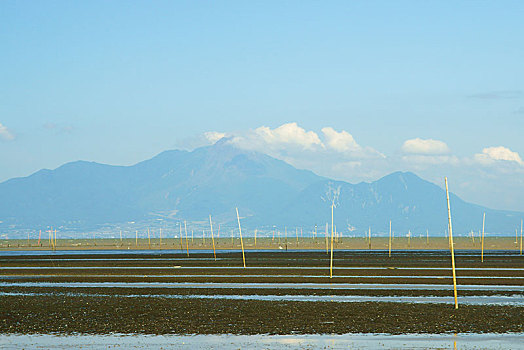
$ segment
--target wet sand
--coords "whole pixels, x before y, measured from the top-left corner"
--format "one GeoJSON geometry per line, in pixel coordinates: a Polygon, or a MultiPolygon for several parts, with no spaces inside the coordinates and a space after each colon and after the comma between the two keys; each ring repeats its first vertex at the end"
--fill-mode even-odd
{"type": "MultiPolygon", "coordinates": [[[[455,311],[452,303],[410,302],[391,302],[392,297],[418,297],[421,301],[430,297],[453,297],[449,251],[396,250],[389,259],[387,251],[335,250],[334,278],[329,278],[329,256],[323,251],[247,251],[246,257],[247,268],[243,268],[241,252],[220,251],[215,262],[212,251],[186,252],[159,251],[27,252],[0,255],[0,333],[44,334],[49,333],[69,334],[78,333],[100,334],[121,333],[162,334],[267,334],[423,333],[488,332],[493,333],[524,332],[524,307],[520,305],[489,304],[471,305],[463,304],[455,311]],[[304,301],[282,298],[255,300],[257,296],[333,296],[333,301],[304,301]],[[352,302],[337,301],[337,297],[352,296],[352,302]],[[371,296],[378,297],[377,301],[359,301],[371,296]]],[[[515,251],[488,250],[482,264],[477,251],[465,250],[457,252],[459,296],[485,297],[518,297],[524,295],[524,259],[515,251]]]]}

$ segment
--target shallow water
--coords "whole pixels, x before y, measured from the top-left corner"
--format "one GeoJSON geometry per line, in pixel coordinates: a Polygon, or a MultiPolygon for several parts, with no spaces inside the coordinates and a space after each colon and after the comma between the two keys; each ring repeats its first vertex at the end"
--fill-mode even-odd
{"type": "MultiPolygon", "coordinates": [[[[11,287],[15,286],[34,287],[77,287],[110,288],[116,287],[127,288],[229,288],[252,289],[250,288],[263,289],[381,289],[437,290],[447,290],[451,288],[451,285],[429,284],[375,284],[357,283],[353,284],[343,283],[222,283],[204,282],[200,283],[186,282],[174,282],[170,283],[156,282],[63,282],[21,282],[0,282],[0,287],[11,287]]],[[[457,290],[487,290],[510,291],[522,291],[523,286],[505,285],[458,285],[457,290]]]]}
{"type": "MultiPolygon", "coordinates": [[[[123,249],[106,249],[60,250],[53,251],[51,250],[0,250],[0,256],[49,255],[80,255],[84,254],[95,255],[128,254],[143,255],[157,255],[172,254],[184,256],[187,250],[175,249],[123,249]]],[[[449,251],[446,249],[429,249],[425,250],[411,249],[404,249],[400,250],[392,250],[392,255],[417,255],[422,254],[428,256],[449,256],[449,251]]],[[[372,250],[364,249],[335,249],[333,253],[347,253],[370,254],[388,254],[388,249],[376,249],[372,250]]],[[[510,250],[494,250],[484,249],[485,256],[498,256],[519,255],[518,249],[510,250]]],[[[281,249],[247,249],[247,253],[281,253],[285,255],[286,251],[281,249]]],[[[480,250],[455,250],[455,256],[480,256],[480,250]]],[[[319,249],[290,249],[287,251],[291,253],[304,252],[323,252],[326,250],[321,248],[319,249]]],[[[213,249],[196,249],[190,250],[190,254],[213,254],[213,249]]],[[[241,248],[235,249],[218,249],[217,252],[222,253],[241,253],[241,248]]]]}
{"type": "MultiPolygon", "coordinates": [[[[179,299],[211,299],[244,300],[279,301],[296,301],[319,302],[384,302],[407,303],[425,303],[454,304],[454,297],[423,296],[417,297],[395,296],[361,296],[357,295],[343,296],[338,296],[292,295],[177,295],[165,294],[143,295],[127,294],[123,295],[117,294],[100,294],[78,293],[73,292],[69,293],[31,293],[9,292],[0,292],[0,296],[51,296],[64,295],[70,297],[76,296],[138,298],[136,297],[179,299]]],[[[499,305],[524,306],[524,296],[520,295],[504,296],[496,296],[463,296],[459,297],[459,303],[469,305],[499,305]]]]}
{"type": "Polygon", "coordinates": [[[182,336],[174,335],[73,335],[69,336],[49,335],[0,335],[0,348],[5,349],[68,349],[72,347],[86,349],[105,349],[109,348],[136,349],[220,349],[228,350],[237,349],[314,349],[318,348],[329,349],[346,349],[350,348],[363,349],[491,349],[521,349],[524,341],[524,333],[517,334],[460,334],[456,335],[440,334],[412,334],[400,335],[366,334],[322,335],[186,335],[182,336]]]}
{"type": "MultiPolygon", "coordinates": [[[[241,278],[279,278],[283,279],[312,278],[324,278],[328,276],[324,275],[284,275],[268,274],[264,275],[254,274],[231,274],[227,275],[217,274],[151,274],[147,275],[141,274],[74,274],[57,274],[55,275],[51,274],[29,275],[25,274],[19,275],[14,275],[0,276],[0,280],[5,280],[29,278],[34,279],[43,279],[53,277],[78,277],[87,278],[110,277],[118,278],[116,277],[140,278],[144,277],[165,278],[241,278]]],[[[443,276],[421,275],[417,276],[405,275],[332,275],[333,280],[342,278],[347,279],[397,279],[401,278],[406,279],[426,279],[430,278],[437,279],[452,279],[452,276],[443,276]]],[[[520,279],[524,279],[524,277],[504,276],[475,276],[459,275],[456,279],[507,279],[511,280],[520,279]]]]}
{"type": "MultiPolygon", "coordinates": [[[[54,269],[58,270],[63,269],[167,269],[171,268],[188,269],[204,269],[208,270],[215,269],[239,269],[243,270],[260,269],[264,270],[281,269],[295,270],[306,269],[312,269],[327,270],[330,268],[323,266],[295,266],[291,267],[287,266],[254,266],[245,268],[241,266],[170,266],[119,266],[115,267],[99,266],[73,266],[69,267],[43,266],[9,266],[7,267],[0,267],[0,269],[14,270],[19,269],[54,269]]],[[[473,267],[472,268],[465,267],[461,268],[456,268],[457,272],[462,270],[491,271],[524,271],[524,268],[505,268],[473,267]]],[[[451,268],[437,267],[396,267],[392,270],[451,270],[451,268]]],[[[363,267],[336,267],[336,270],[390,270],[388,267],[363,267]]],[[[75,259],[75,261],[80,260],[91,260],[89,259],[75,259]]],[[[128,260],[126,259],[117,259],[120,260],[128,260]]],[[[140,261],[144,259],[136,259],[140,261]]]]}

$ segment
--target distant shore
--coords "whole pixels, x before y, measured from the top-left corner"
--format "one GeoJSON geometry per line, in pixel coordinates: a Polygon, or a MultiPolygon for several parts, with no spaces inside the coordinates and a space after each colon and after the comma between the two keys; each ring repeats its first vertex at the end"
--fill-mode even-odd
{"type": "MultiPolygon", "coordinates": [[[[26,240],[22,239],[0,240],[0,251],[32,250],[30,251],[69,250],[157,250],[161,249],[170,250],[213,250],[213,242],[209,236],[204,240],[200,237],[191,239],[168,238],[136,239],[132,238],[114,239],[57,239],[55,248],[48,239],[43,239],[39,242],[35,239],[26,240]]],[[[306,237],[308,238],[294,236],[269,238],[267,237],[257,238],[256,243],[254,237],[243,238],[244,250],[326,250],[326,243],[329,250],[331,245],[330,237],[327,241],[324,235],[317,238],[306,237]]],[[[449,240],[445,237],[413,237],[409,239],[405,237],[395,237],[392,241],[391,250],[441,250],[449,248],[449,240]]],[[[389,250],[389,237],[372,237],[370,242],[365,238],[344,237],[334,242],[334,249],[341,250],[389,250]]],[[[520,235],[516,243],[515,237],[509,236],[505,237],[485,237],[484,250],[521,250],[520,235]]],[[[476,236],[474,240],[469,237],[456,237],[454,241],[454,248],[460,250],[481,250],[481,241],[476,236]]],[[[227,238],[222,237],[214,239],[215,250],[242,250],[240,238],[227,238]]]]}

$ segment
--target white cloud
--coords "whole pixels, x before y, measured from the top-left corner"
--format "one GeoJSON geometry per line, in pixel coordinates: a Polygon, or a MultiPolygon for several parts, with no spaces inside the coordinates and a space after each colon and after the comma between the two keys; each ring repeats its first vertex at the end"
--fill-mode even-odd
{"type": "Polygon", "coordinates": [[[481,164],[488,165],[498,161],[514,162],[520,165],[524,165],[524,163],[518,153],[514,152],[507,148],[502,146],[494,147],[483,148],[482,153],[474,154],[474,159],[481,164]]]}
{"type": "Polygon", "coordinates": [[[204,136],[209,142],[214,143],[226,136],[226,134],[221,132],[218,132],[213,131],[209,132],[206,132],[205,131],[204,136]]]}
{"type": "Polygon", "coordinates": [[[357,144],[357,143],[351,134],[344,130],[338,132],[331,127],[325,127],[321,129],[325,137],[326,143],[330,148],[339,152],[344,152],[360,150],[361,146],[357,144]]]}
{"type": "Polygon", "coordinates": [[[406,140],[402,146],[402,151],[409,154],[430,155],[441,155],[446,154],[450,152],[450,150],[446,143],[442,141],[431,139],[426,139],[416,138],[414,139],[406,140]]]}
{"type": "Polygon", "coordinates": [[[13,140],[15,138],[8,128],[1,123],[0,124],[0,139],[3,139],[9,141],[13,140]]]}
{"type": "Polygon", "coordinates": [[[264,126],[255,129],[254,133],[266,143],[270,145],[278,145],[282,146],[291,145],[298,146],[306,150],[312,150],[319,147],[323,148],[324,146],[319,137],[314,131],[307,131],[301,127],[295,122],[292,123],[284,124],[274,129],[264,126]]]}

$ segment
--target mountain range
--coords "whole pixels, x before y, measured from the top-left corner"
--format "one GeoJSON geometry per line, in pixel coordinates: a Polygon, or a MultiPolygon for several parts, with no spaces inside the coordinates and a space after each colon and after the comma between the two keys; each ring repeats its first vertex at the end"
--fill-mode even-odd
{"type": "MultiPolygon", "coordinates": [[[[11,179],[0,184],[0,230],[13,231],[51,226],[80,231],[108,225],[161,221],[165,225],[182,221],[205,222],[210,215],[225,227],[236,225],[236,206],[246,228],[301,227],[311,231],[316,225],[320,231],[331,218],[331,203],[335,204],[334,214],[337,230],[359,234],[371,228],[374,232],[388,232],[390,219],[395,232],[421,232],[441,235],[447,228],[447,212],[445,191],[440,187],[409,172],[395,172],[373,182],[353,184],[321,177],[310,171],[297,169],[287,163],[264,154],[237,148],[225,138],[215,144],[190,151],[173,150],[163,152],[151,159],[129,166],[116,166],[83,161],[67,163],[54,170],[41,170],[27,177],[11,179]]],[[[511,234],[520,223],[524,213],[491,209],[465,202],[455,195],[450,193],[454,232],[463,233],[481,230],[482,216],[486,212],[486,232],[511,234]]]]}

